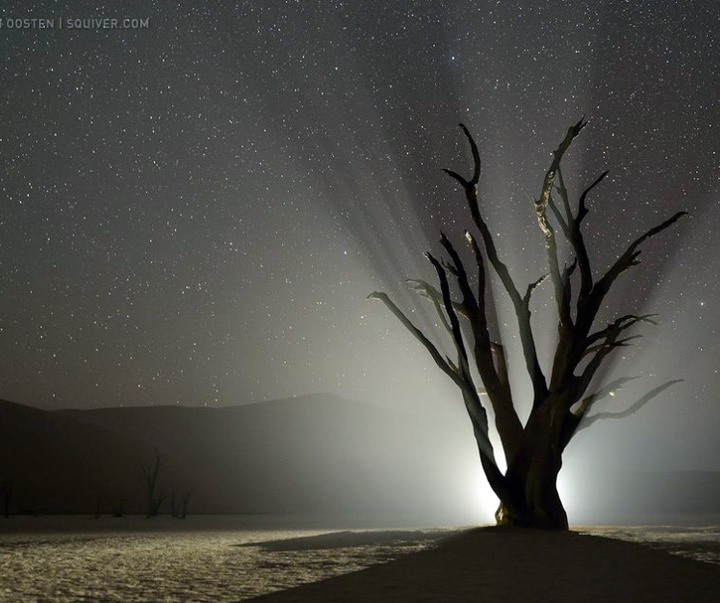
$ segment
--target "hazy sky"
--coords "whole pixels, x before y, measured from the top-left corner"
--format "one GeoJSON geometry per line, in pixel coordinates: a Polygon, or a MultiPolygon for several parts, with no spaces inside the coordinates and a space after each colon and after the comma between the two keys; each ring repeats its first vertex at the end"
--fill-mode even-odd
{"type": "MultiPolygon", "coordinates": [[[[440,228],[457,240],[470,222],[457,189],[439,167],[468,171],[468,152],[456,123],[466,122],[479,143],[485,164],[480,187],[501,251],[521,286],[543,274],[540,238],[530,210],[551,153],[570,125],[586,114],[590,123],[574,148],[565,174],[574,192],[607,168],[612,174],[593,197],[587,227],[601,270],[637,235],[682,208],[691,213],[684,223],[644,246],[643,264],[624,277],[612,302],[614,312],[657,312],[662,326],[646,328],[638,346],[615,358],[614,375],[644,375],[634,398],[666,379],[685,378],[636,417],[612,424],[615,455],[632,453],[637,433],[647,443],[638,463],[661,461],[680,468],[717,467],[720,419],[718,239],[720,163],[720,5],[714,0],[665,2],[313,1],[168,2],[144,1],[102,4],[91,2],[4,2],[0,15],[0,192],[0,397],[47,408],[161,404],[225,405],[324,391],[372,402],[432,409],[459,402],[459,396],[424,352],[382,306],[364,299],[373,289],[387,290],[408,310],[416,301],[401,285],[406,278],[433,276],[421,253],[436,248],[440,228]],[[92,18],[118,19],[119,28],[71,27],[92,18]],[[54,28],[16,27],[31,19],[53,19],[54,28]],[[124,18],[147,20],[147,27],[122,29],[124,18]]],[[[609,429],[585,437],[587,450],[602,456],[609,429]]],[[[540,295],[534,308],[550,346],[555,326],[543,319],[546,302],[540,295]]]]}

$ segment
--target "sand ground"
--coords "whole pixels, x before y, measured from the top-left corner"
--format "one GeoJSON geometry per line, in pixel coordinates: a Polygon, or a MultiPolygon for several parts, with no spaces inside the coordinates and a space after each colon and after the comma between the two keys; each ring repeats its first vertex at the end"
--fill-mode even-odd
{"type": "Polygon", "coordinates": [[[473,529],[451,536],[440,542],[437,548],[408,555],[390,563],[373,566],[368,569],[252,599],[258,603],[279,603],[442,602],[446,603],[478,601],[506,602],[720,602],[720,567],[650,549],[638,544],[588,535],[493,527],[473,529]]]}

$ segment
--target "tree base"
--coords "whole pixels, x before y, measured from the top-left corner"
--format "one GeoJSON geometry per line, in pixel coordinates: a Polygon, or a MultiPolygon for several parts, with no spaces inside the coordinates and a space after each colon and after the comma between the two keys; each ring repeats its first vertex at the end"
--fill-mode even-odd
{"type": "Polygon", "coordinates": [[[496,525],[501,526],[518,527],[539,529],[557,531],[569,531],[569,526],[566,514],[564,508],[556,509],[551,513],[546,510],[541,513],[524,515],[520,517],[512,514],[505,505],[501,503],[495,513],[495,517],[496,525]]]}

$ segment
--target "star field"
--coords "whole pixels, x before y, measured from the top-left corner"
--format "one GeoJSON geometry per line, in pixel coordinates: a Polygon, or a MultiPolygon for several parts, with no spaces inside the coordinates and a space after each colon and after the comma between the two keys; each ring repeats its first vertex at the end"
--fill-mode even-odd
{"type": "MultiPolygon", "coordinates": [[[[569,126],[585,113],[590,121],[564,170],[572,194],[609,168],[611,175],[592,198],[586,234],[602,270],[638,234],[684,208],[691,217],[644,247],[643,264],[623,279],[609,312],[657,312],[662,326],[642,330],[646,337],[621,355],[613,370],[686,380],[647,412],[652,430],[691,430],[705,416],[699,442],[717,432],[720,322],[717,235],[720,224],[720,71],[717,67],[720,7],[711,0],[660,3],[400,1],[243,2],[208,5],[186,2],[133,2],[98,7],[92,2],[5,2],[0,31],[0,195],[0,397],[48,408],[156,404],[225,405],[324,391],[375,402],[432,406],[455,393],[419,347],[383,308],[364,299],[373,289],[387,290],[425,326],[434,319],[403,286],[404,278],[433,278],[421,252],[437,248],[440,228],[457,241],[470,222],[459,192],[438,168],[469,169],[468,153],[456,123],[465,122],[477,139],[483,158],[482,197],[500,249],[520,284],[534,280],[543,272],[541,241],[530,210],[552,150],[569,126]],[[7,27],[10,18],[148,18],[148,28],[71,30],[7,27]]],[[[687,450],[688,464],[712,464],[703,453],[687,450]]],[[[541,318],[552,305],[540,295],[533,308],[541,318]]]]}

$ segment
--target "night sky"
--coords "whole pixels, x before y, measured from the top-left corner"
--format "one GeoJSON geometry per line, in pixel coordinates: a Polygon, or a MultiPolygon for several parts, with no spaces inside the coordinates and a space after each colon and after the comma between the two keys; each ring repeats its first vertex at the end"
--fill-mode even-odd
{"type": "MultiPolygon", "coordinates": [[[[626,397],[601,410],[619,409],[667,379],[685,379],[634,416],[577,436],[594,458],[633,454],[640,466],[719,468],[720,296],[717,243],[720,224],[720,4],[715,0],[652,2],[624,1],[312,1],[143,2],[3,2],[0,33],[0,398],[48,408],[174,404],[220,406],[320,392],[401,408],[434,411],[461,405],[459,393],[383,305],[365,300],[372,290],[385,290],[422,325],[432,324],[432,310],[402,285],[406,278],[433,278],[422,251],[437,250],[440,229],[458,242],[470,222],[461,193],[440,167],[469,173],[471,159],[457,122],[468,124],[483,156],[482,196],[499,248],[521,287],[544,273],[542,243],[531,209],[552,153],[570,125],[586,114],[589,122],[567,159],[565,177],[575,195],[607,168],[611,174],[592,197],[586,232],[601,271],[640,233],[684,208],[690,217],[644,246],[643,263],[621,279],[606,316],[655,311],[661,326],[644,328],[637,346],[617,354],[608,375],[643,375],[626,397]],[[59,19],[147,19],[147,28],[57,28],[59,19]],[[8,27],[22,18],[54,19],[55,29],[8,27]]],[[[545,351],[555,337],[547,288],[532,305],[545,351]]],[[[497,290],[500,320],[512,325],[505,300],[497,290]]],[[[528,387],[518,372],[516,391],[528,387]]]]}

